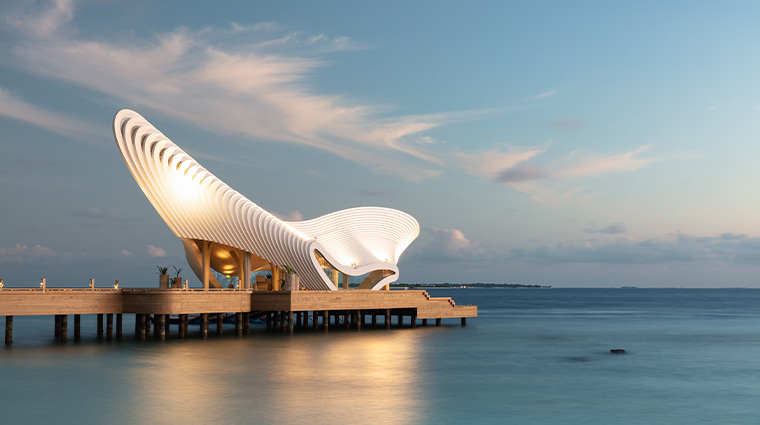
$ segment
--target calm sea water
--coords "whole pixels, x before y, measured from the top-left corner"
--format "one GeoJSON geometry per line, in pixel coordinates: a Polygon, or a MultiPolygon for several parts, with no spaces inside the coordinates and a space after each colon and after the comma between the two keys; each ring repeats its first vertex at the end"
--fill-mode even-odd
{"type": "Polygon", "coordinates": [[[461,328],[457,320],[425,328],[343,330],[333,329],[327,334],[305,331],[289,336],[254,327],[251,335],[237,338],[231,325],[220,338],[136,342],[132,338],[132,317],[125,316],[125,339],[119,343],[96,340],[94,317],[82,316],[83,341],[64,345],[53,343],[53,317],[15,317],[14,346],[0,350],[0,423],[113,424],[357,424],[756,424],[760,422],[760,290],[590,289],[515,290],[511,289],[429,290],[432,296],[453,296],[458,304],[479,304],[480,316],[461,328]],[[611,355],[611,348],[626,348],[628,355],[611,355]]]}

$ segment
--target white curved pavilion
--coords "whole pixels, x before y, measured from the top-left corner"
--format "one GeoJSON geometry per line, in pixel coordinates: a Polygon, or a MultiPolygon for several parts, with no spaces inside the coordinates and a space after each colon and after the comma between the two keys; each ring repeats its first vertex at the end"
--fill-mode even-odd
{"type": "Polygon", "coordinates": [[[222,286],[210,273],[211,269],[228,276],[238,276],[242,285],[249,288],[251,271],[271,271],[276,290],[282,266],[292,267],[300,278],[300,284],[310,290],[338,290],[341,275],[346,289],[349,276],[364,276],[359,288],[377,290],[398,279],[398,260],[402,253],[419,234],[419,225],[412,216],[397,210],[378,207],[359,207],[335,212],[315,219],[297,222],[282,221],[222,182],[166,137],[138,113],[127,109],[117,112],[114,121],[114,133],[117,144],[131,173],[151,203],[177,237],[182,240],[190,266],[206,288],[222,286]]]}

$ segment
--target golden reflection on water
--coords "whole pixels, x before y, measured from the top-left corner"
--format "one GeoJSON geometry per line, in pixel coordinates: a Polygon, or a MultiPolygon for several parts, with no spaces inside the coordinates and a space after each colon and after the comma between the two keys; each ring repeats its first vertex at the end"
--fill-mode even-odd
{"type": "Polygon", "coordinates": [[[228,336],[219,339],[176,341],[164,343],[147,343],[128,373],[130,378],[125,402],[133,406],[133,423],[177,424],[182,423],[362,423],[388,423],[401,424],[418,422],[424,408],[418,379],[420,332],[402,331],[338,332],[327,334],[297,334],[291,337],[269,334],[250,335],[240,339],[228,336]]]}

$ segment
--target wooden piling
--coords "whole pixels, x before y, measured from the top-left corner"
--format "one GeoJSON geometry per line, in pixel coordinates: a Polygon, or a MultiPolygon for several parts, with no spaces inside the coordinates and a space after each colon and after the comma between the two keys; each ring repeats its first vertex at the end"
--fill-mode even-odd
{"type": "Polygon", "coordinates": [[[466,326],[466,317],[462,317],[461,320],[461,326],[466,326]]]}
{"type": "Polygon", "coordinates": [[[372,317],[371,322],[371,324],[373,328],[376,327],[377,323],[377,316],[373,310],[371,317],[372,317]]]}
{"type": "Polygon", "coordinates": [[[166,316],[165,314],[155,314],[154,332],[156,337],[160,340],[165,340],[166,336],[166,328],[165,324],[166,316]]]}
{"type": "Polygon", "coordinates": [[[386,309],[385,311],[384,320],[385,327],[386,329],[390,329],[391,327],[391,318],[390,309],[386,309]]]}
{"type": "Polygon", "coordinates": [[[217,335],[223,335],[223,313],[217,313],[216,316],[216,331],[217,335]]]}
{"type": "Polygon", "coordinates": [[[397,326],[400,327],[398,328],[403,327],[403,314],[401,313],[399,313],[397,317],[397,326]]]}
{"type": "Polygon", "coordinates": [[[152,318],[150,314],[146,314],[145,316],[145,320],[144,325],[146,339],[149,339],[151,336],[151,330],[152,318]]]}
{"type": "Polygon", "coordinates": [[[68,328],[67,323],[67,315],[61,315],[61,326],[60,341],[65,343],[66,341],[67,343],[67,332],[68,328]]]}
{"type": "Polygon", "coordinates": [[[75,314],[74,317],[74,339],[75,341],[79,341],[81,336],[81,330],[80,332],[81,324],[81,318],[79,314],[75,314]]]}
{"type": "Polygon", "coordinates": [[[146,338],[145,325],[145,314],[136,314],[136,335],[139,340],[143,340],[143,342],[146,338]]]}
{"type": "Polygon", "coordinates": [[[182,321],[184,329],[184,333],[186,337],[189,336],[189,315],[187,314],[181,315],[182,317],[182,321]]]}
{"type": "Polygon", "coordinates": [[[294,325],[293,318],[294,320],[294,315],[292,309],[288,311],[287,321],[287,325],[288,333],[292,335],[294,330],[294,325]]]}
{"type": "Polygon", "coordinates": [[[314,310],[313,312],[312,310],[312,328],[314,331],[318,330],[318,324],[319,326],[318,319],[318,311],[314,310]]]}
{"type": "Polygon", "coordinates": [[[305,328],[304,329],[308,327],[308,313],[309,312],[305,311],[303,313],[302,311],[301,322],[301,328],[305,328]]]}
{"type": "Polygon", "coordinates": [[[243,314],[243,330],[244,334],[249,334],[250,332],[250,313],[246,312],[244,313],[243,314]]]}
{"type": "Polygon", "coordinates": [[[244,334],[243,333],[242,312],[237,312],[235,316],[235,321],[236,333],[238,337],[242,336],[244,334]]]}
{"type": "Polygon", "coordinates": [[[164,333],[166,337],[170,337],[170,331],[171,319],[169,314],[165,314],[164,320],[164,333]]]}
{"type": "Polygon", "coordinates": [[[416,328],[417,324],[417,317],[416,313],[415,313],[410,316],[411,322],[411,326],[412,328],[416,328]]]}
{"type": "Polygon", "coordinates": [[[328,332],[329,326],[329,312],[330,311],[326,310],[322,312],[323,319],[322,317],[323,327],[324,332],[328,332]]]}
{"type": "Polygon", "coordinates": [[[280,326],[280,330],[284,332],[285,331],[287,327],[286,318],[286,312],[284,311],[280,311],[280,316],[279,320],[280,326]]]}
{"type": "Polygon", "coordinates": [[[108,315],[107,313],[107,319],[106,334],[107,340],[112,340],[113,338],[113,324],[114,326],[113,319],[113,314],[109,313],[108,315]]]}
{"type": "Polygon", "coordinates": [[[117,313],[116,316],[116,338],[121,340],[122,336],[122,328],[123,322],[122,313],[117,313]]]}
{"type": "Polygon", "coordinates": [[[104,332],[103,323],[103,314],[97,314],[97,335],[98,337],[102,337],[104,332]]]}
{"type": "Polygon", "coordinates": [[[209,326],[208,313],[202,313],[201,316],[201,337],[205,339],[206,338],[208,337],[209,326]]]}
{"type": "Polygon", "coordinates": [[[427,326],[427,319],[422,319],[422,326],[427,326]]]}
{"type": "Polygon", "coordinates": [[[54,322],[54,337],[56,341],[60,340],[61,322],[61,315],[55,315],[54,322]]]}
{"type": "Polygon", "coordinates": [[[5,321],[5,344],[12,344],[13,342],[13,316],[11,315],[7,315],[5,321]]]}
{"type": "Polygon", "coordinates": [[[437,326],[441,326],[442,319],[440,318],[436,318],[436,320],[435,325],[437,326]]]}
{"type": "Polygon", "coordinates": [[[363,322],[363,315],[361,311],[362,310],[356,310],[355,316],[356,314],[355,322],[356,326],[356,330],[359,331],[361,330],[363,322]]]}
{"type": "Polygon", "coordinates": [[[183,324],[182,315],[178,315],[178,325],[177,329],[178,331],[178,335],[177,333],[178,338],[183,339],[185,338],[185,329],[183,324]]]}

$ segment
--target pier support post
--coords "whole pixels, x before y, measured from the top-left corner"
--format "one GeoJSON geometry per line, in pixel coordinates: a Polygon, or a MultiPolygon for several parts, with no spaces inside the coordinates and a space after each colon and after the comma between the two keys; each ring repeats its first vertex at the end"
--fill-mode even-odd
{"type": "Polygon", "coordinates": [[[303,313],[302,311],[302,316],[301,327],[304,329],[308,327],[308,311],[304,311],[303,313]]]}
{"type": "Polygon", "coordinates": [[[151,321],[152,319],[151,314],[146,314],[145,317],[145,327],[144,325],[146,339],[151,337],[151,321]]]}
{"type": "Polygon", "coordinates": [[[106,334],[107,340],[112,340],[113,338],[113,315],[114,314],[111,313],[107,314],[107,319],[106,334]]]}
{"type": "Polygon", "coordinates": [[[436,318],[436,320],[435,325],[437,326],[441,326],[442,319],[440,318],[436,318]]]}
{"type": "Polygon", "coordinates": [[[312,327],[314,331],[318,330],[318,324],[319,326],[318,319],[318,311],[314,310],[313,312],[312,310],[312,327]]]}
{"type": "Polygon", "coordinates": [[[201,328],[201,337],[204,338],[204,339],[208,337],[209,323],[208,317],[208,313],[202,313],[200,318],[201,322],[200,326],[201,328]]]}
{"type": "Polygon", "coordinates": [[[183,339],[185,338],[185,329],[183,323],[183,315],[179,314],[178,317],[177,323],[178,327],[178,335],[177,333],[178,338],[183,339]]]}
{"type": "Polygon", "coordinates": [[[145,340],[146,338],[145,327],[145,315],[143,314],[136,314],[135,318],[136,324],[135,329],[136,327],[136,337],[140,340],[145,340]]]}
{"type": "Polygon", "coordinates": [[[165,316],[163,320],[164,326],[164,333],[166,337],[169,337],[170,335],[170,323],[171,325],[170,315],[168,314],[163,315],[165,316]]]}
{"type": "Polygon", "coordinates": [[[410,315],[411,322],[411,326],[412,328],[416,328],[417,323],[417,316],[415,312],[414,314],[410,315]]]}
{"type": "Polygon", "coordinates": [[[161,339],[165,339],[165,334],[162,336],[161,334],[165,332],[164,324],[163,323],[161,319],[162,319],[163,315],[161,314],[155,314],[154,316],[153,325],[153,329],[154,337],[161,339]]]}
{"type": "Polygon", "coordinates": [[[104,332],[103,331],[103,314],[97,314],[97,335],[98,337],[102,337],[104,332]]]}
{"type": "Polygon", "coordinates": [[[217,335],[223,335],[223,314],[221,313],[217,313],[216,316],[216,327],[217,325],[216,331],[217,335]]]}
{"type": "Polygon", "coordinates": [[[68,328],[67,323],[67,315],[61,315],[61,328],[60,341],[65,343],[66,341],[67,343],[67,332],[68,328]]]}
{"type": "Polygon", "coordinates": [[[55,315],[54,330],[54,337],[56,341],[60,340],[61,322],[61,315],[55,315]]]}
{"type": "Polygon", "coordinates": [[[286,319],[286,312],[281,310],[279,319],[280,323],[280,330],[284,332],[285,331],[287,326],[286,319]]]}
{"type": "Polygon", "coordinates": [[[391,327],[391,318],[390,309],[386,309],[385,311],[384,320],[385,327],[386,329],[390,329],[391,327]]]}
{"type": "Polygon", "coordinates": [[[466,317],[462,317],[461,320],[461,326],[466,326],[467,322],[466,324],[466,317]]]}
{"type": "Polygon", "coordinates": [[[13,316],[11,315],[7,315],[5,321],[5,344],[12,344],[13,342],[13,316]]]}
{"type": "Polygon", "coordinates": [[[363,315],[361,310],[356,310],[356,317],[355,322],[357,331],[360,331],[362,327],[363,321],[363,315]]]}
{"type": "Polygon", "coordinates": [[[377,316],[373,310],[371,317],[372,317],[371,322],[373,328],[376,327],[377,323],[377,316]]]}
{"type": "Polygon", "coordinates": [[[302,319],[302,312],[299,311],[294,313],[295,319],[295,323],[294,327],[301,327],[302,319]]]}
{"type": "Polygon", "coordinates": [[[291,309],[289,312],[288,310],[287,323],[288,333],[292,335],[294,331],[293,312],[291,309]]]}
{"type": "Polygon", "coordinates": [[[399,313],[397,317],[397,325],[399,328],[403,327],[403,313],[399,313]]]}
{"type": "Polygon", "coordinates": [[[121,340],[122,336],[122,328],[123,322],[122,313],[117,313],[116,316],[116,338],[121,340]]]}
{"type": "Polygon", "coordinates": [[[243,327],[242,312],[237,312],[235,316],[235,321],[236,333],[238,337],[242,336],[243,334],[243,327]]]}
{"type": "Polygon", "coordinates": [[[250,313],[246,312],[244,313],[243,314],[243,330],[244,334],[249,334],[250,332],[250,313]]]}
{"type": "Polygon", "coordinates": [[[81,336],[81,330],[80,332],[81,326],[81,318],[79,314],[75,314],[74,317],[74,339],[75,341],[79,341],[81,336]]]}
{"type": "Polygon", "coordinates": [[[427,326],[427,319],[422,319],[422,326],[427,326]]]}
{"type": "Polygon", "coordinates": [[[165,340],[166,336],[166,329],[165,324],[166,314],[156,314],[155,317],[154,332],[156,337],[160,340],[165,340]]]}
{"type": "Polygon", "coordinates": [[[350,311],[346,311],[343,313],[344,323],[344,328],[348,329],[349,327],[350,329],[350,311]]]}
{"type": "Polygon", "coordinates": [[[183,316],[183,320],[182,320],[184,328],[184,332],[185,336],[189,336],[189,315],[187,314],[185,314],[181,316],[183,316]]]}
{"type": "Polygon", "coordinates": [[[322,313],[322,317],[323,327],[324,332],[328,332],[329,326],[329,312],[328,310],[324,310],[322,313]]]}

